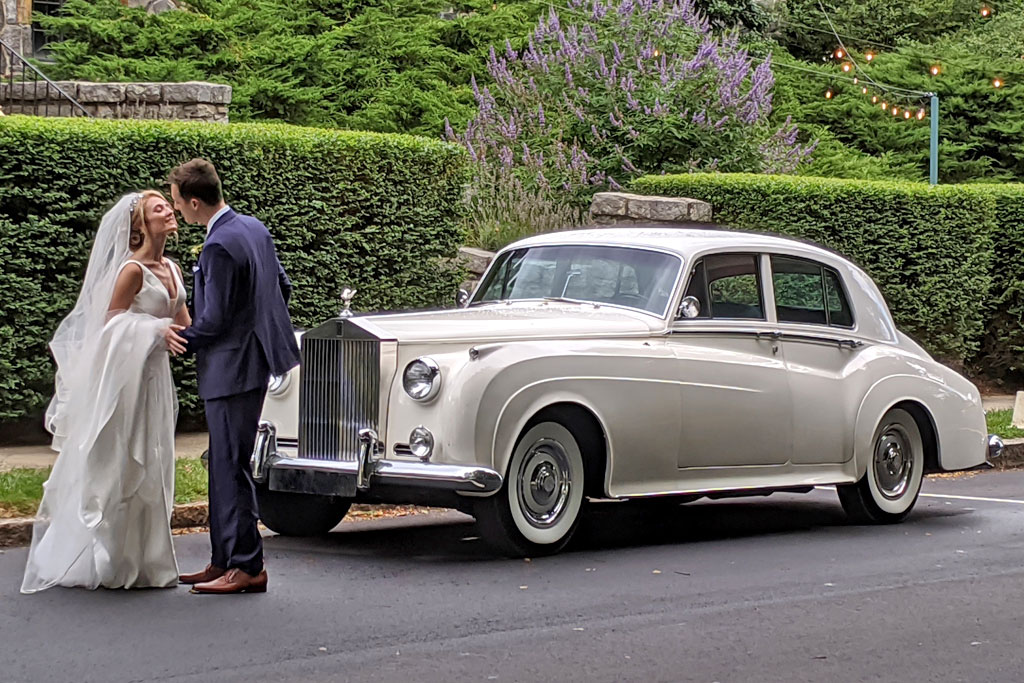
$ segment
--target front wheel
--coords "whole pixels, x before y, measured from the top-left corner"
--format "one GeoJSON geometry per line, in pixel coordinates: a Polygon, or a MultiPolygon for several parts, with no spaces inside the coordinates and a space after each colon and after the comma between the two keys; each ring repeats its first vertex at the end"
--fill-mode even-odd
{"type": "Polygon", "coordinates": [[[578,440],[571,430],[559,422],[545,421],[529,427],[518,441],[509,464],[505,481],[498,494],[475,501],[474,512],[484,540],[503,553],[512,556],[539,556],[558,552],[569,542],[578,524],[583,500],[584,484],[584,462],[578,440]]]}
{"type": "Polygon", "coordinates": [[[920,492],[924,466],[924,449],[920,429],[912,416],[903,409],[892,409],[884,415],[874,434],[871,458],[864,476],[855,484],[839,485],[837,489],[841,504],[850,519],[856,523],[886,524],[900,522],[912,511],[920,492]]]}
{"type": "Polygon", "coordinates": [[[352,502],[342,498],[288,492],[272,491],[265,485],[256,485],[260,519],[267,528],[283,536],[309,537],[326,535],[346,516],[352,502]]]}

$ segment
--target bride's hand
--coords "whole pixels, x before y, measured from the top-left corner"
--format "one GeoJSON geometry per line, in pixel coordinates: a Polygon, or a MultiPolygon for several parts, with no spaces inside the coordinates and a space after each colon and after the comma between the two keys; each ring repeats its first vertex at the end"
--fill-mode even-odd
{"type": "Polygon", "coordinates": [[[164,336],[167,348],[173,355],[179,355],[185,353],[187,341],[177,333],[184,329],[184,325],[172,324],[165,329],[164,336]]]}

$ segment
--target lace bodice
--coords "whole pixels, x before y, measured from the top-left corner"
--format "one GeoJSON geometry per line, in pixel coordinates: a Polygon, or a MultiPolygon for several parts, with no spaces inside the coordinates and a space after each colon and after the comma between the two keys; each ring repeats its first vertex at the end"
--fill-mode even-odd
{"type": "Polygon", "coordinates": [[[135,263],[142,267],[143,275],[143,285],[133,300],[130,310],[136,313],[144,313],[159,318],[172,318],[185,301],[185,292],[178,268],[165,259],[171,268],[172,276],[176,285],[176,295],[172,300],[166,287],[152,271],[139,261],[127,260],[124,264],[135,263]]]}

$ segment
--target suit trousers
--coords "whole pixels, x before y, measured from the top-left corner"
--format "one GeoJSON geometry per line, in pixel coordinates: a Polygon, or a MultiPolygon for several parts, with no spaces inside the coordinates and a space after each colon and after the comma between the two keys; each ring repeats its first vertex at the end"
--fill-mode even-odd
{"type": "Polygon", "coordinates": [[[237,568],[254,577],[263,569],[263,552],[262,541],[258,528],[258,507],[250,460],[255,443],[259,419],[266,392],[265,386],[251,391],[205,401],[205,409],[209,432],[209,518],[212,553],[211,563],[216,567],[227,569],[237,568]]]}

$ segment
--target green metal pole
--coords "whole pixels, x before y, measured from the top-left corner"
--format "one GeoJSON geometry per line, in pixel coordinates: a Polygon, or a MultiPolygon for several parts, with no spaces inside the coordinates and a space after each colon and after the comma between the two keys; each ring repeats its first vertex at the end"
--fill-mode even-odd
{"type": "Polygon", "coordinates": [[[938,181],[938,128],[939,106],[939,99],[937,94],[932,93],[930,97],[930,157],[930,184],[935,185],[938,181]]]}

